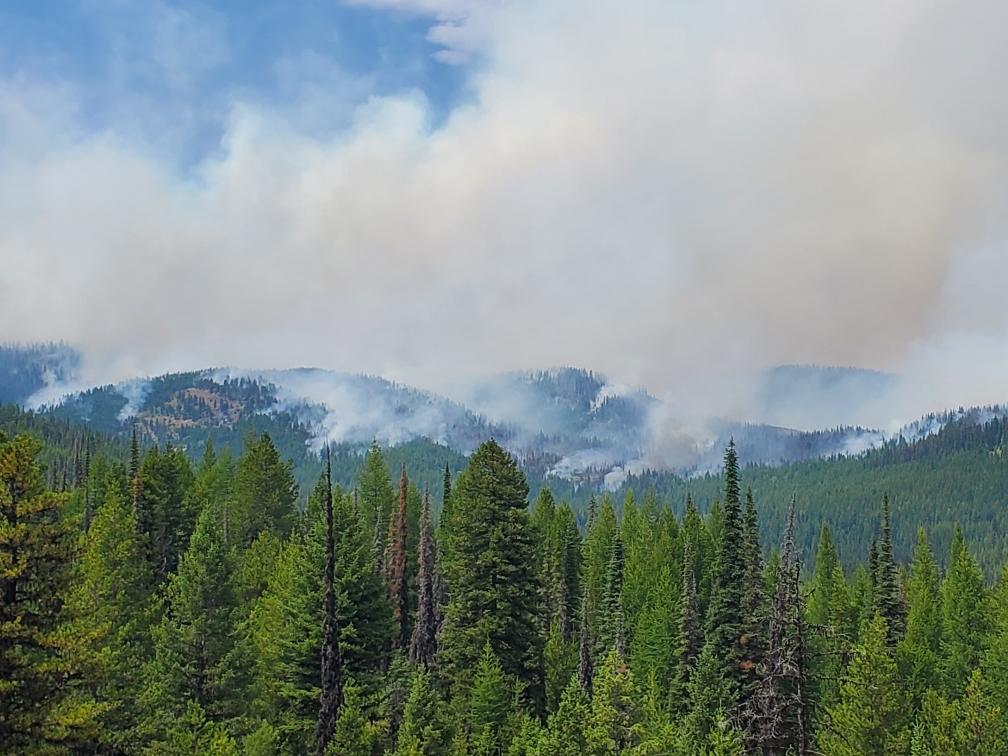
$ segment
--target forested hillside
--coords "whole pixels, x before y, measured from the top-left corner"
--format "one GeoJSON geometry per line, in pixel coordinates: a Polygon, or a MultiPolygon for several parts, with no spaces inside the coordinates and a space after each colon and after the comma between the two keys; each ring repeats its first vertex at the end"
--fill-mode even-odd
{"type": "MultiPolygon", "coordinates": [[[[331,454],[311,491],[303,492],[268,434],[249,435],[237,457],[207,446],[195,465],[176,447],[143,446],[135,434],[126,452],[113,443],[75,439],[53,421],[8,413],[5,422],[87,455],[58,493],[46,479],[45,461],[63,458],[30,435],[0,436],[0,750],[6,753],[351,754],[363,756],[441,754],[530,756],[628,754],[1008,754],[1008,566],[995,583],[984,578],[976,543],[957,528],[947,548],[935,548],[918,520],[894,508],[910,478],[884,478],[886,454],[904,464],[935,463],[938,445],[896,447],[860,462],[866,479],[874,469],[878,494],[865,524],[872,543],[864,553],[849,553],[842,530],[818,521],[805,498],[755,492],[759,469],[740,468],[733,444],[726,448],[723,475],[703,479],[719,502],[704,516],[689,498],[681,516],[655,496],[592,499],[583,519],[544,487],[530,505],[528,481],[513,457],[491,440],[465,461],[448,457],[439,486],[417,485],[408,467],[392,467],[377,444],[365,456],[350,489],[333,485],[331,454]],[[798,521],[813,522],[818,532],[812,571],[801,568],[812,556],[796,543],[798,521]],[[760,513],[785,509],[785,526],[778,538],[760,538],[760,513]],[[894,547],[893,530],[916,531],[912,553],[903,560],[894,547]]],[[[990,425],[944,439],[949,446],[988,444],[1003,428],[990,425]]]]}

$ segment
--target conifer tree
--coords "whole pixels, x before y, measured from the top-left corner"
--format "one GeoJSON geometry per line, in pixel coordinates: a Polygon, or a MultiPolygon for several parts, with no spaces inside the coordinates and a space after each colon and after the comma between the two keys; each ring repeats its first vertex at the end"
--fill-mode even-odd
{"type": "Polygon", "coordinates": [[[200,717],[209,722],[220,723],[235,715],[241,698],[235,682],[237,672],[234,657],[237,600],[233,590],[231,556],[209,511],[204,511],[199,518],[189,544],[179,563],[178,572],[171,576],[166,589],[167,611],[154,633],[155,657],[148,669],[143,708],[145,712],[144,728],[155,736],[165,734],[170,737],[191,707],[197,707],[200,717]]]}
{"type": "Polygon", "coordinates": [[[564,638],[559,620],[555,619],[551,624],[544,650],[544,658],[546,701],[546,711],[551,712],[555,711],[560,701],[562,694],[572,677],[576,675],[578,664],[578,650],[576,646],[564,638]]]}
{"type": "Polygon", "coordinates": [[[739,702],[740,686],[744,677],[744,649],[742,645],[745,625],[744,604],[744,587],[746,583],[746,566],[741,517],[737,460],[734,443],[730,441],[725,454],[724,475],[725,479],[724,518],[717,554],[710,604],[707,617],[705,638],[713,656],[720,665],[731,696],[727,706],[732,709],[739,702]]]}
{"type": "Polygon", "coordinates": [[[613,647],[606,656],[595,678],[591,707],[585,732],[588,755],[616,754],[630,752],[641,742],[641,697],[631,672],[617,648],[613,647]]]}
{"type": "Polygon", "coordinates": [[[182,450],[167,446],[164,451],[152,446],[142,460],[139,477],[140,487],[139,523],[148,548],[148,557],[158,584],[164,584],[170,574],[176,572],[182,554],[188,546],[197,514],[192,507],[188,494],[193,481],[193,472],[182,450]]]}
{"type": "Polygon", "coordinates": [[[950,702],[933,691],[928,691],[914,728],[910,756],[958,756],[962,754],[999,754],[1008,753],[1008,720],[1002,710],[986,691],[981,672],[977,670],[972,675],[962,698],[950,702]]]}
{"type": "Polygon", "coordinates": [[[799,586],[800,564],[795,543],[796,501],[793,497],[789,510],[786,529],[782,544],[765,661],[759,686],[752,699],[747,738],[754,750],[767,756],[787,753],[803,756],[810,750],[809,726],[808,676],[803,604],[799,586]]]}
{"type": "Polygon", "coordinates": [[[609,560],[599,633],[599,656],[604,658],[614,647],[620,657],[626,659],[625,615],[623,604],[623,591],[624,553],[619,527],[614,536],[611,555],[609,560]]]}
{"type": "Polygon", "coordinates": [[[833,598],[832,593],[834,585],[833,580],[835,569],[840,563],[827,522],[821,524],[815,559],[815,566],[811,581],[808,603],[808,619],[813,625],[824,626],[828,625],[833,598]]]}
{"type": "Polygon", "coordinates": [[[583,756],[588,751],[585,737],[590,711],[590,698],[576,677],[572,677],[565,689],[556,710],[550,715],[542,743],[541,753],[545,756],[583,756]]]}
{"type": "Polygon", "coordinates": [[[437,714],[440,705],[431,675],[426,669],[420,668],[414,676],[409,694],[405,704],[402,722],[398,732],[394,756],[436,756],[444,752],[444,737],[437,714]]]}
{"type": "Polygon", "coordinates": [[[891,521],[888,495],[884,496],[882,505],[881,532],[876,559],[875,574],[875,610],[886,620],[887,640],[893,646],[902,636],[905,629],[905,606],[900,585],[898,569],[893,558],[891,534],[891,521]]]}
{"type": "Polygon", "coordinates": [[[140,745],[135,735],[137,708],[127,703],[139,697],[141,680],[137,672],[151,657],[150,631],[155,618],[156,604],[151,592],[151,579],[131,509],[114,490],[110,490],[104,503],[97,511],[87,535],[64,611],[71,616],[69,632],[76,639],[70,652],[77,668],[89,670],[88,683],[95,699],[103,709],[98,736],[101,743],[113,749],[134,750],[140,745]]]}
{"type": "Polygon", "coordinates": [[[393,618],[397,628],[397,633],[393,640],[393,648],[408,648],[410,637],[409,621],[410,609],[407,564],[407,512],[409,484],[405,466],[403,465],[400,478],[399,504],[390,518],[384,558],[385,578],[393,608],[393,618]]]}
{"type": "Polygon", "coordinates": [[[594,643],[589,625],[588,608],[588,596],[585,592],[582,597],[579,625],[579,638],[578,681],[584,693],[590,697],[594,672],[593,657],[593,651],[594,643]]]}
{"type": "Polygon", "coordinates": [[[229,519],[229,541],[242,545],[250,544],[261,532],[269,532],[284,537],[292,531],[297,521],[296,503],[299,493],[291,461],[283,462],[268,432],[257,437],[250,433],[246,439],[244,449],[236,464],[234,483],[234,498],[229,519]]]}
{"type": "Polygon", "coordinates": [[[854,647],[852,659],[841,689],[839,702],[828,710],[826,721],[819,734],[818,746],[821,751],[838,756],[889,756],[906,752],[908,747],[908,733],[903,693],[897,668],[892,652],[888,645],[885,621],[879,614],[862,627],[858,644],[854,647]]]}
{"type": "Polygon", "coordinates": [[[430,508],[430,499],[429,492],[425,492],[421,514],[419,552],[419,564],[417,578],[417,608],[409,648],[409,658],[415,664],[430,668],[434,663],[437,647],[436,639],[438,628],[435,590],[436,552],[430,508]]]}
{"type": "Polygon", "coordinates": [[[987,638],[981,665],[985,690],[1002,712],[1008,713],[1008,564],[1002,570],[997,586],[991,598],[991,628],[987,638]]]}
{"type": "Polygon", "coordinates": [[[768,633],[766,598],[764,591],[763,564],[759,540],[757,512],[751,489],[747,489],[743,528],[743,542],[745,573],[742,599],[743,603],[742,647],[740,665],[740,702],[746,706],[760,687],[760,669],[763,665],[768,633]]]}
{"type": "Polygon", "coordinates": [[[375,440],[365,456],[363,467],[358,478],[358,488],[360,496],[360,507],[366,522],[375,529],[380,542],[377,546],[380,555],[384,548],[384,543],[381,539],[395,503],[395,496],[389,471],[378,443],[375,440]]]}
{"type": "Polygon", "coordinates": [[[324,505],[326,534],[325,539],[326,556],[323,583],[323,624],[321,654],[321,679],[318,718],[315,731],[315,753],[320,756],[325,753],[333,736],[344,702],[343,675],[343,662],[339,636],[340,630],[336,607],[335,567],[336,555],[334,532],[333,500],[330,453],[328,445],[326,449],[325,491],[324,505]]]}
{"type": "Polygon", "coordinates": [[[694,666],[703,646],[703,640],[697,598],[696,581],[693,569],[693,546],[688,540],[685,545],[684,556],[683,579],[680,617],[678,627],[677,671],[676,700],[673,704],[674,709],[681,712],[687,708],[689,684],[694,666]]]}
{"type": "Polygon", "coordinates": [[[484,645],[475,673],[468,710],[469,752],[477,756],[490,756],[501,753],[508,745],[505,733],[505,726],[510,715],[513,698],[513,689],[508,683],[500,662],[489,643],[484,645]]]}
{"type": "Polygon", "coordinates": [[[912,560],[908,585],[908,610],[906,631],[897,648],[897,657],[902,675],[906,680],[914,709],[919,707],[925,693],[929,688],[938,687],[939,677],[938,673],[942,624],[939,570],[929,545],[924,529],[920,527],[912,560]]]}
{"type": "Polygon", "coordinates": [[[524,696],[540,710],[544,704],[542,656],[543,641],[538,614],[540,587],[534,562],[536,550],[535,535],[526,512],[528,485],[515,460],[495,442],[489,441],[475,451],[453,494],[458,500],[453,518],[457,526],[449,534],[452,545],[447,577],[449,601],[439,644],[439,664],[456,693],[466,688],[485,642],[489,642],[508,676],[516,676],[524,688],[524,696]]]}
{"type": "Polygon", "coordinates": [[[712,730],[719,726],[726,708],[733,700],[733,693],[729,683],[725,680],[720,661],[715,657],[711,644],[705,644],[697,660],[688,684],[689,710],[683,722],[683,738],[686,753],[704,753],[712,730]]]}
{"type": "Polygon", "coordinates": [[[987,588],[982,572],[966,545],[961,530],[957,528],[951,547],[947,573],[941,587],[942,627],[940,646],[940,668],[944,691],[951,697],[960,695],[973,671],[979,664],[989,627],[987,588]]]}
{"type": "Polygon", "coordinates": [[[10,440],[0,431],[0,743],[12,753],[57,748],[93,734],[94,721],[101,710],[90,703],[77,699],[64,681],[74,670],[68,667],[64,644],[59,634],[63,593],[70,577],[72,538],[61,512],[67,498],[45,490],[38,460],[42,445],[34,439],[21,434],[10,440]]]}

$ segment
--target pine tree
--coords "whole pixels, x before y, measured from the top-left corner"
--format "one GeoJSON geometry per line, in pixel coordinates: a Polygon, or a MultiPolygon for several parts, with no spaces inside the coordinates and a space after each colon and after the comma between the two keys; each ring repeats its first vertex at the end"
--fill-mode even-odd
{"type": "Polygon", "coordinates": [[[589,625],[588,608],[588,597],[586,592],[582,597],[579,625],[579,642],[578,679],[581,687],[586,695],[591,695],[592,681],[594,673],[593,654],[594,642],[589,625]]]}
{"type": "Polygon", "coordinates": [[[141,506],[138,513],[140,527],[146,541],[149,561],[158,584],[165,584],[169,575],[177,571],[180,557],[188,545],[197,515],[191,505],[189,494],[193,481],[193,472],[182,450],[167,446],[163,451],[155,447],[150,448],[142,460],[139,477],[141,506]]]}
{"type": "Polygon", "coordinates": [[[365,704],[362,690],[350,678],[343,689],[344,699],[340,706],[331,737],[323,753],[327,756],[380,756],[385,753],[383,732],[384,728],[380,723],[370,721],[365,712],[365,704]]]}
{"type": "Polygon", "coordinates": [[[151,592],[152,583],[140,538],[136,532],[133,511],[116,491],[109,491],[104,504],[98,509],[87,535],[64,611],[72,617],[68,632],[76,640],[70,651],[76,668],[89,670],[90,692],[103,708],[98,736],[101,743],[113,749],[134,750],[140,745],[136,736],[137,710],[127,702],[139,698],[141,678],[135,672],[151,659],[150,633],[157,607],[151,592]]]}
{"type": "Polygon", "coordinates": [[[65,680],[76,671],[69,667],[66,652],[68,641],[60,636],[62,596],[70,577],[72,538],[61,512],[67,498],[45,490],[38,458],[42,446],[35,439],[20,435],[10,440],[0,431],[0,743],[11,753],[57,748],[94,735],[95,720],[102,709],[76,696],[65,680]]]}
{"type": "Polygon", "coordinates": [[[449,535],[452,545],[447,577],[449,599],[439,647],[439,664],[455,692],[466,688],[485,641],[489,641],[507,674],[519,678],[528,701],[541,710],[544,704],[541,625],[538,619],[539,583],[535,565],[536,541],[526,513],[528,486],[515,460],[492,440],[475,451],[456,488],[457,507],[453,517],[457,526],[449,535]]]}
{"type": "Polygon", "coordinates": [[[746,672],[742,665],[745,658],[742,644],[745,626],[744,603],[744,587],[746,583],[745,551],[743,544],[737,461],[734,444],[730,441],[725,456],[724,474],[725,480],[724,521],[718,547],[711,597],[706,626],[706,644],[711,647],[712,656],[719,662],[731,695],[728,705],[732,709],[739,702],[740,688],[746,672]]]}
{"type": "Polygon", "coordinates": [[[439,719],[436,715],[440,705],[430,673],[425,669],[420,668],[414,676],[410,690],[404,709],[402,723],[399,729],[394,756],[437,756],[443,753],[444,745],[444,736],[440,726],[439,719]]]}
{"type": "Polygon", "coordinates": [[[730,685],[724,678],[720,661],[715,657],[710,644],[705,644],[692,671],[688,687],[689,701],[689,710],[683,722],[683,737],[686,753],[703,753],[706,749],[711,731],[717,727],[723,718],[723,712],[733,699],[733,694],[730,685]]]}
{"type": "Polygon", "coordinates": [[[836,567],[840,564],[828,525],[824,521],[821,525],[815,560],[815,566],[811,582],[808,603],[808,621],[814,625],[825,626],[829,624],[830,611],[833,601],[832,591],[834,586],[833,578],[836,567]]]}
{"type": "Polygon", "coordinates": [[[759,686],[752,699],[747,738],[754,750],[767,756],[775,754],[794,754],[801,756],[809,752],[809,718],[808,677],[805,630],[803,625],[804,609],[799,584],[801,567],[795,543],[796,500],[792,499],[781,551],[765,661],[759,686]]]}
{"type": "Polygon", "coordinates": [[[577,679],[572,677],[565,689],[556,710],[550,715],[542,744],[541,753],[545,756],[583,756],[588,751],[585,737],[590,711],[590,700],[584,689],[577,679]]]}
{"type": "Polygon", "coordinates": [[[902,636],[905,629],[905,606],[900,587],[898,569],[893,558],[892,548],[890,512],[888,496],[884,496],[882,505],[881,532],[876,561],[875,574],[875,610],[886,620],[887,640],[893,646],[902,636]]]}
{"type": "Polygon", "coordinates": [[[408,648],[410,637],[409,621],[410,609],[407,564],[407,511],[409,484],[405,466],[402,466],[398,507],[390,517],[384,557],[385,578],[393,608],[393,618],[397,627],[397,633],[393,641],[393,648],[408,648]]]}
{"type": "Polygon", "coordinates": [[[919,707],[927,690],[938,686],[939,678],[938,672],[942,624],[939,570],[929,545],[924,529],[920,527],[912,560],[908,585],[908,610],[906,632],[897,648],[897,659],[903,676],[906,680],[914,709],[919,707]]]}
{"type": "Polygon", "coordinates": [[[437,634],[438,628],[435,590],[436,552],[430,508],[430,499],[429,492],[425,492],[421,516],[419,552],[419,564],[417,580],[417,608],[409,648],[409,658],[415,664],[430,668],[434,663],[437,647],[437,634]]]}
{"type": "Polygon", "coordinates": [[[991,600],[991,615],[992,625],[986,643],[981,665],[985,690],[1002,712],[1008,713],[1008,564],[1001,571],[1000,578],[991,600]]]}
{"type": "Polygon", "coordinates": [[[703,641],[698,606],[695,576],[693,570],[693,547],[690,541],[685,542],[681,609],[678,628],[676,700],[673,704],[673,709],[682,713],[688,706],[688,693],[691,674],[703,646],[703,641]]]}
{"type": "MultiPolygon", "coordinates": [[[[365,456],[363,467],[358,477],[358,488],[360,495],[360,505],[365,521],[375,528],[380,540],[383,529],[388,522],[395,502],[395,496],[389,471],[378,443],[375,441],[365,456]]],[[[384,549],[384,541],[378,545],[379,553],[384,549]]]]}
{"type": "Polygon", "coordinates": [[[144,728],[156,737],[174,733],[192,704],[199,708],[200,716],[211,722],[222,722],[235,714],[242,698],[234,683],[236,674],[233,653],[235,642],[237,600],[233,590],[231,557],[209,512],[204,511],[199,518],[189,544],[179,563],[178,572],[171,576],[166,589],[167,611],[154,633],[155,657],[147,670],[143,704],[145,715],[144,728]]]}
{"type": "Polygon", "coordinates": [[[492,756],[502,752],[507,746],[504,730],[510,713],[513,696],[513,689],[507,682],[504,671],[491,646],[488,642],[484,646],[476,669],[469,703],[468,720],[470,751],[475,756],[492,756]]]}
{"type": "Polygon", "coordinates": [[[339,635],[340,631],[336,605],[335,569],[336,555],[334,531],[333,500],[330,453],[327,446],[325,480],[326,486],[324,503],[326,535],[326,553],[323,592],[324,599],[321,656],[321,680],[318,718],[315,731],[315,753],[320,756],[325,753],[334,734],[344,702],[343,677],[343,663],[339,635]]]}
{"type": "Polygon", "coordinates": [[[904,699],[897,667],[888,643],[885,621],[879,614],[862,627],[859,642],[853,650],[853,656],[841,689],[839,702],[827,711],[827,724],[819,732],[818,745],[823,752],[840,756],[890,756],[907,752],[908,734],[904,699]]]}
{"type": "Polygon", "coordinates": [[[745,570],[745,579],[742,598],[743,620],[742,650],[740,664],[740,702],[747,710],[750,700],[761,686],[760,669],[764,662],[768,632],[766,598],[764,593],[763,566],[759,540],[757,512],[751,489],[747,489],[743,526],[743,551],[745,570]]]}
{"type": "Polygon", "coordinates": [[[229,540],[234,543],[244,545],[251,543],[261,532],[268,532],[285,537],[293,530],[298,520],[296,507],[299,491],[293,472],[292,461],[283,462],[268,432],[257,437],[250,433],[246,439],[242,454],[237,460],[234,483],[234,499],[229,518],[229,540]]]}
{"type": "Polygon", "coordinates": [[[976,561],[967,548],[961,529],[957,528],[951,547],[947,573],[941,587],[942,623],[940,668],[944,691],[950,696],[957,696],[963,691],[971,673],[979,664],[989,627],[987,589],[983,575],[976,561]]]}
{"type": "Polygon", "coordinates": [[[585,734],[588,754],[597,755],[627,753],[640,743],[641,700],[640,695],[632,674],[618,650],[614,646],[605,658],[594,682],[594,691],[585,734]]]}
{"type": "Polygon", "coordinates": [[[958,756],[962,754],[1008,754],[1008,720],[999,706],[985,691],[985,685],[980,671],[974,671],[961,699],[949,702],[931,690],[926,696],[914,729],[911,751],[912,756],[958,756]]]}
{"type": "Polygon", "coordinates": [[[577,671],[578,665],[578,649],[573,643],[565,639],[558,619],[553,620],[544,650],[545,685],[546,695],[546,712],[552,712],[556,710],[565,689],[577,671]]]}
{"type": "Polygon", "coordinates": [[[612,550],[608,566],[605,591],[603,599],[599,638],[599,655],[603,657],[611,650],[615,648],[620,657],[625,660],[626,654],[625,617],[623,603],[623,576],[625,560],[621,536],[618,527],[613,540],[612,550]]]}

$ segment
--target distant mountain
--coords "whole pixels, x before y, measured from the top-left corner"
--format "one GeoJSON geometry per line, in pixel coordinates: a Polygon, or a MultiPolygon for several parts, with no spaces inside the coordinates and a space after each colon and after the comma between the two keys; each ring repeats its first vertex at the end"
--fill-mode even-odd
{"type": "MultiPolygon", "coordinates": [[[[862,427],[843,417],[857,418],[871,402],[882,401],[898,379],[888,374],[851,368],[780,366],[761,375],[755,418],[709,418],[696,427],[678,428],[677,410],[638,387],[617,383],[596,372],[572,367],[498,374],[471,383],[454,399],[378,377],[312,368],[257,370],[226,368],[177,373],[78,390],[74,388],[80,357],[62,344],[0,349],[1,402],[18,402],[42,406],[57,419],[84,424],[106,435],[127,434],[134,426],[144,442],[169,442],[194,451],[208,442],[237,450],[247,432],[268,430],[306,472],[325,441],[353,458],[374,441],[392,447],[427,441],[466,456],[486,438],[494,437],[516,455],[530,476],[591,488],[616,488],[629,477],[655,470],[695,476],[717,469],[727,440],[734,438],[741,457],[751,463],[771,465],[857,453],[880,446],[890,436],[880,430],[862,427]],[[808,417],[823,419],[810,425],[808,417]]],[[[938,431],[951,418],[935,415],[905,429],[908,438],[938,431]]]]}

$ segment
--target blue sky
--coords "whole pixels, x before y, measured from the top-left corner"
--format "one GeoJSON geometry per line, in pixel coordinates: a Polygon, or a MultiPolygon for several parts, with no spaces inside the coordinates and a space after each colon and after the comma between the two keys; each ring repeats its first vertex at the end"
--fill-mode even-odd
{"type": "Polygon", "coordinates": [[[0,77],[33,86],[65,87],[75,94],[78,125],[86,129],[109,130],[170,147],[181,162],[197,160],[215,148],[224,130],[230,108],[238,101],[281,110],[301,105],[313,95],[327,106],[314,114],[300,113],[301,128],[323,132],[343,127],[352,108],[367,97],[387,95],[404,90],[419,90],[427,98],[432,126],[440,122],[463,94],[466,66],[445,64],[434,57],[439,47],[427,39],[431,20],[414,13],[346,4],[337,1],[225,0],[213,3],[112,0],[35,0],[0,4],[0,77]]]}

